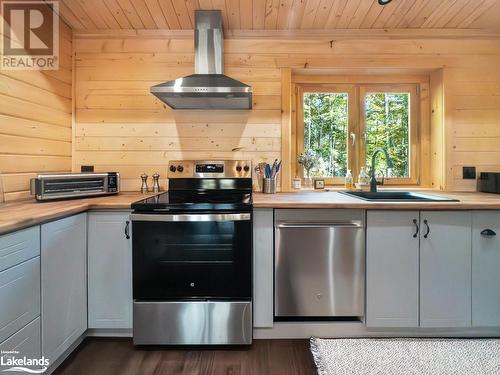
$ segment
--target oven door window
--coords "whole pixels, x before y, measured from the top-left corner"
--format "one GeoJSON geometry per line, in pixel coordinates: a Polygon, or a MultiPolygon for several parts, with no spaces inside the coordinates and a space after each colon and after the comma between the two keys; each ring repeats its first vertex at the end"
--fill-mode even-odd
{"type": "Polygon", "coordinates": [[[247,298],[251,296],[251,262],[252,236],[251,221],[174,221],[170,222],[144,221],[133,221],[133,264],[134,298],[138,300],[192,298],[247,298]]]}

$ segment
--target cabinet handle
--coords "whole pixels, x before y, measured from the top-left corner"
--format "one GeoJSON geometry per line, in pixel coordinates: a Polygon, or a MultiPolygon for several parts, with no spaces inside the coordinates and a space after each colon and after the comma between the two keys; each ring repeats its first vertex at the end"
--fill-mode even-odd
{"type": "Polygon", "coordinates": [[[419,232],[419,227],[417,219],[413,219],[413,223],[415,226],[415,233],[413,234],[413,238],[417,238],[417,236],[419,232]]]}
{"type": "Polygon", "coordinates": [[[496,236],[496,232],[490,229],[485,229],[483,230],[482,230],[480,234],[484,236],[493,237],[491,236],[496,236]]]}
{"type": "Polygon", "coordinates": [[[130,239],[129,229],[130,221],[126,221],[126,224],[124,232],[125,234],[126,239],[130,239]]]}
{"type": "Polygon", "coordinates": [[[428,238],[428,237],[430,233],[430,227],[427,220],[425,218],[424,221],[423,221],[426,226],[426,230],[427,228],[425,235],[424,233],[424,238],[428,238]]]}

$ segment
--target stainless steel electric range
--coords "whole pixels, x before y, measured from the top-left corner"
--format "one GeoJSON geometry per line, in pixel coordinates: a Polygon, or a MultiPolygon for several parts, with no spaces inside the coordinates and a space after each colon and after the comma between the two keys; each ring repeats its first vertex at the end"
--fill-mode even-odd
{"type": "Polygon", "coordinates": [[[247,345],[252,343],[252,185],[250,161],[170,161],[168,168],[169,188],[168,192],[132,204],[133,258],[133,339],[135,345],[247,345]]]}

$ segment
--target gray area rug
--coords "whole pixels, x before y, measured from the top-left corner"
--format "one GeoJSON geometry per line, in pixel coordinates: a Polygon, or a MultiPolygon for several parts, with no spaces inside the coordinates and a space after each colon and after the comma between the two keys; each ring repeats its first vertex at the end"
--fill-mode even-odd
{"type": "Polygon", "coordinates": [[[395,375],[439,375],[500,375],[500,339],[494,339],[341,339],[321,339],[313,337],[310,341],[311,349],[319,375],[395,375]]]}

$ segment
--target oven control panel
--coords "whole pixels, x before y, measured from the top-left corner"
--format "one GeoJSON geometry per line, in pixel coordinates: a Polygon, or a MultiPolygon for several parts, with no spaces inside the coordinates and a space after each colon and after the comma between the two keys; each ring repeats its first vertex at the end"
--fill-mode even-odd
{"type": "Polygon", "coordinates": [[[252,174],[251,161],[247,160],[216,160],[204,161],[182,160],[173,160],[168,163],[167,176],[169,179],[176,178],[251,178],[252,174]]]}

